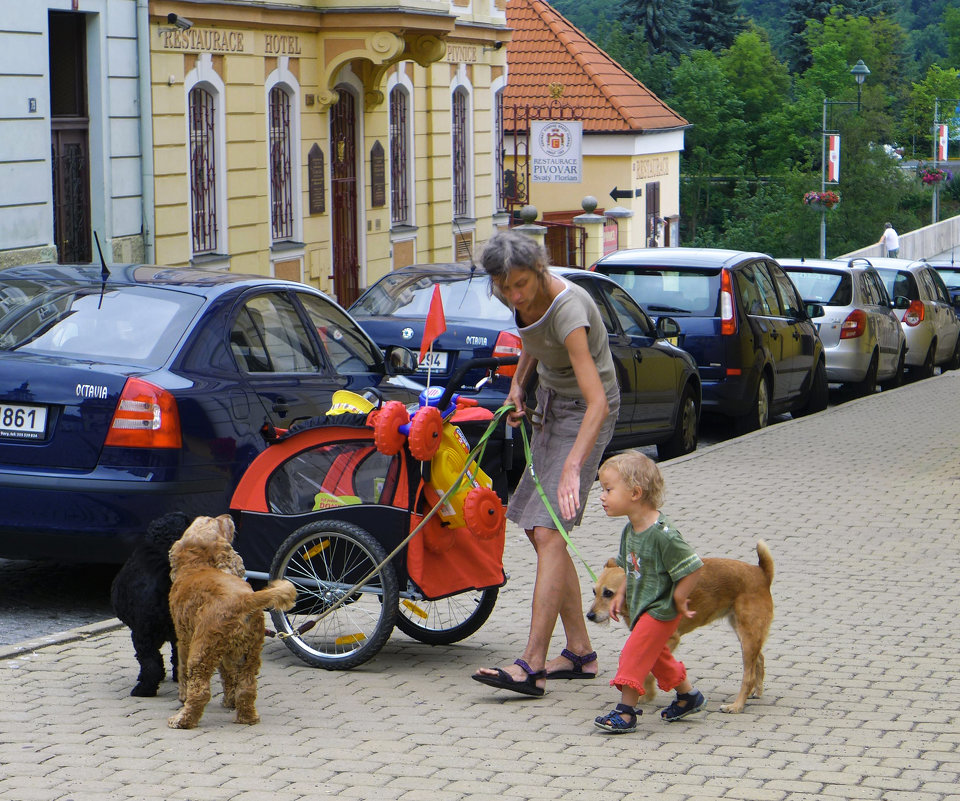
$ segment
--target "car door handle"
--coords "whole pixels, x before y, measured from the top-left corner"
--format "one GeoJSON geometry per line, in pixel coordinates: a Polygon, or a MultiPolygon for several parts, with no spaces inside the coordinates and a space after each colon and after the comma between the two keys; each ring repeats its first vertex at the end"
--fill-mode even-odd
{"type": "Polygon", "coordinates": [[[638,363],[643,361],[643,354],[640,350],[636,349],[634,351],[634,357],[635,359],[638,363]]]}
{"type": "Polygon", "coordinates": [[[284,398],[277,398],[274,402],[272,406],[273,411],[280,417],[285,417],[289,410],[289,406],[284,398]]]}

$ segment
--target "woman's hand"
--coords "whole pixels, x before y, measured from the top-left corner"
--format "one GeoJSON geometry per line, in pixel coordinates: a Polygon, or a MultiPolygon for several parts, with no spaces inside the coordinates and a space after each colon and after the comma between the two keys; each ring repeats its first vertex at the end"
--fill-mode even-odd
{"type": "Polygon", "coordinates": [[[570,520],[576,516],[580,507],[580,493],[581,467],[569,457],[563,467],[558,487],[558,498],[560,517],[566,520],[570,520]]]}
{"type": "Polygon", "coordinates": [[[525,416],[524,407],[525,394],[522,388],[514,381],[505,400],[505,405],[513,405],[514,409],[507,413],[507,421],[510,426],[515,428],[519,426],[522,420],[525,416]]]}

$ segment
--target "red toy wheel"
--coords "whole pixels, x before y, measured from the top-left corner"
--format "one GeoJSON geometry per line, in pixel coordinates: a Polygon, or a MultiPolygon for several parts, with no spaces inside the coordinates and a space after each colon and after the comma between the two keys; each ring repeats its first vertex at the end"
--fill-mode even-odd
{"type": "Polygon", "coordinates": [[[498,495],[494,490],[484,487],[475,487],[467,493],[463,506],[463,514],[466,525],[471,532],[480,539],[490,539],[497,536],[503,529],[505,522],[505,513],[503,505],[498,495]]]}
{"type": "Polygon", "coordinates": [[[376,417],[374,424],[374,441],[379,452],[388,455],[394,455],[400,451],[406,438],[403,433],[398,430],[400,426],[409,422],[409,415],[403,403],[399,401],[389,401],[381,407],[380,412],[376,417]]]}
{"type": "Polygon", "coordinates": [[[427,406],[419,409],[411,421],[409,435],[409,446],[411,454],[420,461],[430,461],[436,454],[440,447],[443,422],[440,411],[435,407],[427,406]]]}

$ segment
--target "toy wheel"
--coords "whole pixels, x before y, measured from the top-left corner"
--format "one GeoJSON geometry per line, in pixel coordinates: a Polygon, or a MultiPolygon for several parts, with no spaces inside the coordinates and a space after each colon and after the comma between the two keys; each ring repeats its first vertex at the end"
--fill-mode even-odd
{"type": "Polygon", "coordinates": [[[485,487],[474,487],[467,493],[463,505],[463,515],[467,528],[476,536],[481,539],[490,539],[498,535],[503,529],[505,517],[503,505],[498,495],[492,489],[485,487]]]}
{"type": "Polygon", "coordinates": [[[378,451],[386,455],[394,455],[400,452],[406,438],[398,429],[409,422],[409,415],[404,405],[399,401],[390,401],[381,408],[374,421],[374,440],[378,451]]]}
{"type": "Polygon", "coordinates": [[[419,409],[411,421],[409,435],[409,446],[411,454],[415,458],[421,461],[429,461],[436,455],[440,446],[443,423],[441,412],[435,407],[427,406],[419,409]]]}
{"type": "Polygon", "coordinates": [[[392,564],[384,564],[386,552],[373,536],[358,526],[341,520],[311,522],[291,534],[276,553],[270,571],[270,579],[288,579],[298,588],[296,605],[287,612],[271,611],[271,616],[280,638],[292,652],[309,665],[329,669],[350,669],[368,661],[381,649],[391,634],[398,612],[399,594],[396,573],[392,564]],[[325,615],[328,608],[343,598],[356,584],[375,570],[374,574],[340,606],[325,615]]]}
{"type": "Polygon", "coordinates": [[[475,633],[491,615],[500,589],[494,586],[480,591],[472,590],[435,601],[401,599],[396,625],[402,632],[412,638],[429,645],[443,645],[455,643],[475,633]]]}

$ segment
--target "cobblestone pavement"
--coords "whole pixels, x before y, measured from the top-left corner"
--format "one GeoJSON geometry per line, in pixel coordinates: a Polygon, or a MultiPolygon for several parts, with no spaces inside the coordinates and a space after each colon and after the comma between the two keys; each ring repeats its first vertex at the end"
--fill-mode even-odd
{"type": "MultiPolygon", "coordinates": [[[[766,649],[766,692],[739,715],[721,714],[718,705],[736,695],[741,671],[736,637],[725,623],[695,631],[678,651],[708,702],[708,712],[669,726],[659,719],[660,695],[632,735],[611,738],[595,730],[591,720],[618,700],[608,682],[627,632],[620,627],[593,629],[604,676],[595,682],[554,682],[540,700],[484,688],[468,678],[475,667],[512,662],[525,641],[530,598],[531,550],[519,529],[508,528],[506,562],[512,575],[489,622],[473,637],[455,646],[430,648],[396,632],[375,660],[348,672],[309,669],[275,640],[267,640],[260,683],[260,726],[235,726],[228,712],[212,701],[196,731],[170,731],[164,721],[177,707],[175,686],[168,681],[154,700],[129,697],[137,669],[127,632],[114,621],[73,631],[52,642],[0,648],[0,799],[56,801],[127,799],[274,801],[314,798],[452,801],[456,799],[729,799],[785,801],[840,798],[924,801],[960,799],[960,656],[957,639],[960,490],[960,373],[951,373],[744,436],[662,465],[668,492],[665,509],[701,554],[754,559],[756,539],[766,539],[776,560],[776,617],[766,649]]],[[[597,567],[616,549],[620,522],[605,518],[594,493],[585,523],[574,536],[587,561],[597,567]]],[[[585,600],[590,590],[588,572],[581,567],[585,600]]]]}

